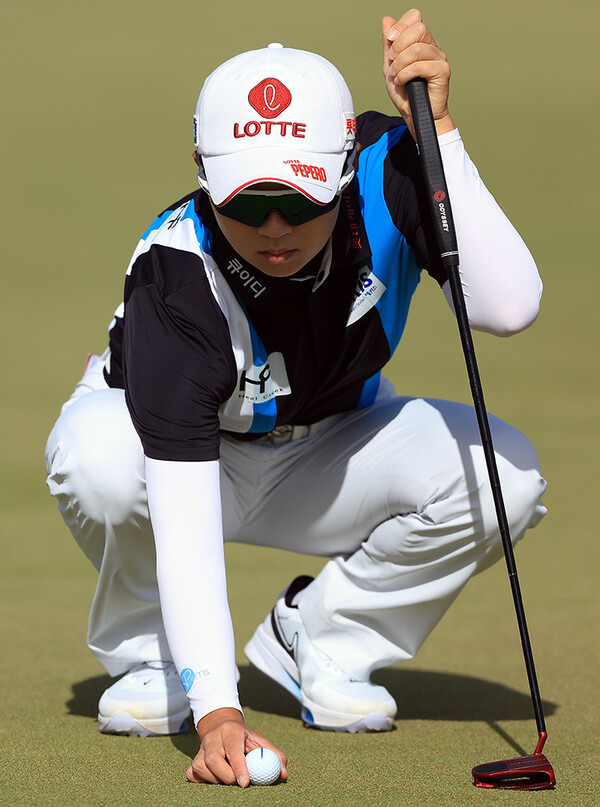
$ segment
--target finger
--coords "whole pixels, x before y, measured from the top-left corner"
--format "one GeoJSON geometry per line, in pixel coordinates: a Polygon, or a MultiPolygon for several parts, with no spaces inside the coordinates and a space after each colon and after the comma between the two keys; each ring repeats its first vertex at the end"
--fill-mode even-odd
{"type": "Polygon", "coordinates": [[[402,32],[423,21],[423,18],[420,11],[416,8],[412,8],[406,12],[395,22],[393,17],[383,17],[383,33],[386,40],[393,43],[402,33],[402,32]]]}
{"type": "Polygon", "coordinates": [[[426,25],[422,22],[417,22],[408,28],[404,29],[393,42],[388,50],[388,59],[393,60],[412,46],[419,43],[436,44],[432,34],[426,25]]]}
{"type": "Polygon", "coordinates": [[[433,43],[418,42],[403,50],[390,64],[388,72],[388,77],[393,78],[399,73],[414,63],[430,62],[439,66],[443,73],[445,69],[444,64],[447,64],[446,54],[441,51],[438,46],[433,43]]]}
{"type": "Polygon", "coordinates": [[[245,759],[245,755],[243,750],[240,746],[236,744],[235,748],[228,753],[228,760],[236,782],[242,788],[247,787],[250,783],[250,779],[245,759]]]}
{"type": "Polygon", "coordinates": [[[216,778],[218,782],[229,785],[235,784],[237,780],[228,760],[223,755],[222,751],[219,749],[212,750],[210,749],[204,752],[204,762],[209,774],[216,778]]]}
{"type": "Polygon", "coordinates": [[[392,28],[395,21],[392,17],[384,17],[382,21],[382,42],[383,64],[383,71],[385,76],[389,68],[390,61],[388,55],[392,40],[389,39],[387,35],[392,28]]]}
{"type": "Polygon", "coordinates": [[[382,40],[383,62],[383,70],[385,76],[389,66],[389,50],[392,44],[400,35],[405,29],[421,21],[421,13],[416,9],[411,9],[404,14],[396,21],[393,17],[385,16],[382,20],[382,40]]]}
{"type": "Polygon", "coordinates": [[[398,86],[403,87],[412,80],[419,77],[426,79],[429,85],[439,86],[440,88],[447,87],[450,77],[450,67],[448,63],[444,61],[434,60],[426,60],[420,61],[412,62],[393,76],[393,83],[398,86]]]}
{"type": "Polygon", "coordinates": [[[388,34],[394,26],[396,22],[393,17],[385,16],[382,20],[382,39],[384,46],[388,41],[392,41],[393,38],[395,38],[395,35],[392,36],[392,39],[388,38],[388,34]]]}
{"type": "Polygon", "coordinates": [[[220,782],[208,769],[200,759],[196,758],[186,771],[186,777],[189,782],[194,783],[200,783],[219,784],[220,782]]]}
{"type": "Polygon", "coordinates": [[[405,30],[416,24],[422,22],[422,13],[417,9],[413,8],[404,13],[397,21],[393,21],[393,18],[389,17],[384,17],[384,25],[389,22],[389,26],[385,32],[386,37],[391,41],[393,41],[405,30]]]}
{"type": "Polygon", "coordinates": [[[200,782],[225,784],[232,785],[236,783],[236,778],[226,758],[226,752],[220,742],[215,743],[209,741],[206,746],[202,746],[185,774],[190,782],[200,782]]]}

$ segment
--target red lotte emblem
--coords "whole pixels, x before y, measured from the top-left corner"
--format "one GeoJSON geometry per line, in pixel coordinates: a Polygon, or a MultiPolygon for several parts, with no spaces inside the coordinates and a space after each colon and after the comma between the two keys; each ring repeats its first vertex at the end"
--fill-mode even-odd
{"type": "Polygon", "coordinates": [[[290,105],[292,98],[291,93],[285,85],[276,78],[266,78],[249,91],[248,100],[251,105],[262,118],[272,119],[278,116],[290,105]]]}

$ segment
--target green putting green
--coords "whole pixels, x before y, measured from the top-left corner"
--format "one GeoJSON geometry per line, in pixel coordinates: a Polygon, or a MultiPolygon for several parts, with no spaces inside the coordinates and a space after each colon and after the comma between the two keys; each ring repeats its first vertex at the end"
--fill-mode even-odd
{"type": "MultiPolygon", "coordinates": [[[[589,0],[488,3],[430,0],[420,8],[453,65],[451,107],[468,149],[484,179],[531,248],[546,284],[541,316],[531,330],[505,341],[477,334],[475,341],[488,408],[526,433],[536,446],[548,483],[546,520],[521,543],[516,554],[550,737],[545,750],[557,773],[557,790],[531,795],[481,791],[470,784],[473,765],[533,752],[537,739],[508,582],[502,562],[470,583],[414,661],[375,675],[399,701],[395,730],[385,735],[341,735],[305,730],[299,722],[296,702],[244,662],[242,646],[293,575],[318,571],[321,561],[280,552],[237,546],[227,547],[230,594],[242,677],[241,690],[248,721],[289,754],[289,782],[282,786],[247,790],[186,784],[185,769],[198,747],[193,732],[173,738],[135,739],[100,735],[95,721],[97,701],[109,679],[84,645],[95,572],[76,547],[44,486],[43,448],[61,404],[80,376],[88,351],[102,352],[112,312],[120,301],[125,268],[140,235],[161,207],[195,188],[191,120],[202,78],[228,56],[275,41],[323,53],[341,69],[354,93],[356,109],[391,110],[381,76],[380,17],[405,11],[380,2],[247,2],[199,3],[103,2],[19,0],[2,7],[3,141],[2,334],[2,452],[0,462],[1,602],[0,804],[13,807],[259,804],[376,807],[383,805],[457,805],[535,802],[576,807],[600,804],[596,734],[600,714],[598,693],[598,541],[593,504],[598,497],[598,259],[595,245],[600,75],[595,56],[600,7],[589,0]]],[[[388,372],[402,393],[470,400],[456,325],[434,283],[424,279],[417,293],[404,341],[388,372]]]]}

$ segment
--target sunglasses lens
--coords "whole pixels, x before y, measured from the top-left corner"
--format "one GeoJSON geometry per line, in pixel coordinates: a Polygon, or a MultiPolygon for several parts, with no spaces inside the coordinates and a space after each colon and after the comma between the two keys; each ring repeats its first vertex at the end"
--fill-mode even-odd
{"type": "Polygon", "coordinates": [[[223,215],[252,227],[259,227],[272,210],[278,210],[292,226],[298,226],[324,214],[335,208],[338,202],[337,196],[329,204],[321,205],[311,201],[301,194],[297,193],[270,194],[247,192],[240,192],[225,204],[216,209],[223,215]]]}

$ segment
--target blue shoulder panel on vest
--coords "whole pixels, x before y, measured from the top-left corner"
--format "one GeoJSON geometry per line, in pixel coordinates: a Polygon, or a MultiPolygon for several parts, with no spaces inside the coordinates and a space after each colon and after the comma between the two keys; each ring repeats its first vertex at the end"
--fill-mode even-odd
{"type": "Polygon", "coordinates": [[[198,242],[203,252],[213,255],[213,249],[212,244],[213,240],[212,233],[203,223],[203,222],[198,216],[195,209],[194,200],[191,198],[180,220],[188,218],[193,222],[198,242]]]}
{"type": "MultiPolygon", "coordinates": [[[[391,357],[400,341],[405,326],[412,297],[419,282],[421,272],[412,249],[394,223],[385,200],[384,189],[384,161],[389,151],[400,139],[406,130],[404,125],[387,132],[375,143],[360,152],[359,169],[357,174],[361,201],[361,212],[365,225],[372,255],[371,270],[377,280],[385,285],[385,291],[375,303],[388,343],[391,357]]],[[[374,401],[379,385],[379,373],[365,382],[358,406],[366,406],[374,401]]]]}
{"type": "Polygon", "coordinates": [[[163,224],[172,214],[173,210],[170,209],[165,211],[153,221],[147,229],[142,235],[140,240],[144,241],[148,239],[149,235],[153,232],[159,229],[163,224]]]}

